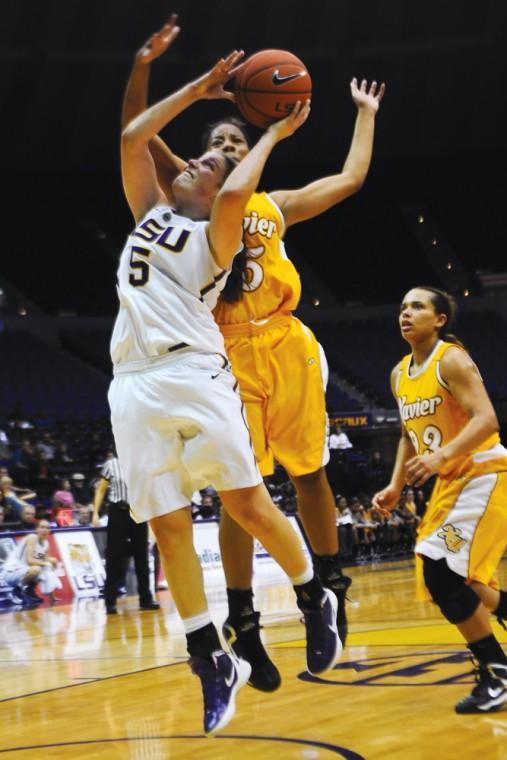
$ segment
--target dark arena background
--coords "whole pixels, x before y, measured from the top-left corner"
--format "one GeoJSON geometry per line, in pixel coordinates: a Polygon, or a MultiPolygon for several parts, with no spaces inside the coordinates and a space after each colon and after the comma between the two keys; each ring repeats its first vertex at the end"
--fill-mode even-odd
{"type": "MultiPolygon", "coordinates": [[[[416,516],[380,525],[371,514],[371,496],[388,482],[400,432],[398,413],[389,388],[389,372],[406,350],[397,323],[400,299],[415,284],[434,285],[455,295],[460,311],[455,329],[478,364],[507,439],[507,5],[501,0],[386,1],[302,0],[181,0],[175,2],[121,0],[19,0],[3,4],[0,30],[1,176],[0,359],[0,607],[3,718],[0,730],[0,752],[8,757],[203,758],[255,757],[310,758],[429,759],[439,746],[441,757],[507,760],[507,722],[504,711],[486,716],[457,716],[452,707],[474,681],[459,634],[430,606],[421,606],[413,597],[415,522],[423,515],[430,485],[401,499],[415,504],[416,516]],[[343,168],[356,116],[348,85],[353,76],[386,83],[387,91],[377,116],[372,165],[362,190],[323,215],[287,231],[286,247],[302,278],[303,292],[297,315],[316,332],[331,367],[326,400],[331,424],[346,433],[352,447],[333,449],[327,471],[336,498],[343,559],[352,576],[349,644],[332,674],[318,680],[304,673],[303,631],[290,586],[257,546],[256,594],[264,619],[263,637],[285,680],[281,690],[270,696],[247,688],[239,695],[237,716],[218,740],[201,737],[200,695],[185,663],[185,639],[168,585],[156,571],[161,611],[137,611],[135,578],[129,568],[117,618],[106,618],[102,598],[105,529],[90,527],[93,493],[112,441],[106,392],[112,375],[108,344],[117,307],[115,268],[133,221],[122,191],[119,161],[121,103],[135,51],[174,11],[183,31],[167,53],[151,65],[150,102],[155,102],[205,71],[231,48],[243,48],[247,55],[266,48],[289,49],[305,62],[314,83],[309,122],[272,152],[260,188],[295,188],[343,168]],[[1,566],[17,540],[44,516],[52,521],[51,546],[60,563],[63,586],[60,601],[30,609],[10,597],[1,566]],[[31,507],[17,512],[8,500],[12,490],[31,507]],[[54,495],[63,489],[74,496],[68,510],[54,495]]],[[[216,533],[220,502],[209,488],[195,499],[196,536],[214,620],[223,623],[227,606],[216,533]]],[[[236,110],[226,101],[199,101],[162,133],[177,155],[199,156],[204,126],[236,110]]],[[[296,521],[297,498],[285,473],[279,466],[268,484],[275,503],[296,521]]],[[[495,624],[495,635],[506,644],[506,634],[495,624]]],[[[499,577],[506,580],[505,559],[499,577]]]]}

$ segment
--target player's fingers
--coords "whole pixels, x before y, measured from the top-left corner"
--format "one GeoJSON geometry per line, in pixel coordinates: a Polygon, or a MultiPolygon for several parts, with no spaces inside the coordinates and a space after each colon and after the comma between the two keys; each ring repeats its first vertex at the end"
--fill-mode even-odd
{"type": "Polygon", "coordinates": [[[237,65],[235,65],[233,69],[232,67],[229,73],[231,77],[231,78],[237,76],[237,75],[241,70],[244,64],[243,62],[242,62],[237,65]]]}
{"type": "Polygon", "coordinates": [[[361,82],[360,90],[363,92],[366,92],[367,84],[367,80],[365,79],[364,78],[361,82]]]}
{"type": "Polygon", "coordinates": [[[310,99],[307,99],[303,105],[301,109],[300,115],[302,119],[303,123],[307,119],[310,113],[311,107],[311,103],[310,99]]]}
{"type": "Polygon", "coordinates": [[[244,55],[244,51],[238,51],[227,64],[227,72],[230,77],[235,76],[237,72],[240,67],[240,63],[241,59],[244,55]]]}
{"type": "Polygon", "coordinates": [[[166,44],[174,39],[178,35],[181,30],[179,26],[171,26],[167,25],[164,27],[162,39],[166,44]]]}
{"type": "Polygon", "coordinates": [[[370,87],[369,94],[373,96],[375,96],[376,89],[377,85],[377,81],[373,80],[370,87]]]}
{"type": "Polygon", "coordinates": [[[297,117],[301,109],[302,102],[299,99],[294,105],[289,115],[287,116],[294,121],[297,117]]]}
{"type": "Polygon", "coordinates": [[[237,50],[232,50],[225,58],[225,64],[227,68],[232,68],[237,60],[244,54],[243,51],[237,50]]]}
{"type": "Polygon", "coordinates": [[[384,82],[382,82],[379,89],[377,96],[377,100],[380,102],[384,96],[386,90],[386,86],[384,82]]]}

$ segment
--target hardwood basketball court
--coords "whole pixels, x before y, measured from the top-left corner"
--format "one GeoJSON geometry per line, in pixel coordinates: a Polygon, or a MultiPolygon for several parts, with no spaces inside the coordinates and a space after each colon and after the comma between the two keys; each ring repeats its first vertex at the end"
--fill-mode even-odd
{"type": "MultiPolygon", "coordinates": [[[[262,694],[246,686],[239,694],[237,715],[222,735],[209,740],[202,735],[200,684],[186,665],[185,640],[169,592],[161,592],[162,611],[139,612],[136,597],[119,601],[119,616],[106,618],[102,600],[82,600],[71,605],[5,614],[0,617],[2,652],[0,754],[14,758],[127,758],[136,760],[249,758],[314,760],[341,756],[347,760],[454,759],[507,760],[507,711],[483,716],[456,716],[453,703],[470,691],[473,682],[470,663],[458,634],[432,606],[415,602],[411,561],[354,568],[349,642],[342,659],[330,676],[320,679],[305,675],[303,629],[289,584],[264,584],[255,595],[263,612],[265,641],[282,674],[283,687],[275,694],[262,694]]],[[[214,621],[221,624],[226,614],[224,586],[217,585],[208,589],[214,621]]],[[[495,634],[507,646],[507,633],[495,623],[495,634]]],[[[507,561],[500,568],[504,588],[507,581],[507,561]]]]}

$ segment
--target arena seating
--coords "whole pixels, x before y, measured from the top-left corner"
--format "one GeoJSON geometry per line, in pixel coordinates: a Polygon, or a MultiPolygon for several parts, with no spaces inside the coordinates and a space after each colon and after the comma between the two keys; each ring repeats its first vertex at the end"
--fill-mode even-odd
{"type": "Polygon", "coordinates": [[[84,364],[75,358],[59,350],[50,348],[40,340],[29,333],[21,332],[0,333],[0,352],[2,359],[0,366],[0,414],[9,415],[13,409],[20,408],[28,416],[35,416],[41,413],[54,418],[76,418],[81,419],[108,415],[107,393],[108,377],[84,364]]]}
{"type": "MultiPolygon", "coordinates": [[[[319,324],[317,329],[320,341],[325,348],[330,367],[341,374],[354,385],[371,397],[373,401],[383,406],[393,407],[389,384],[390,371],[404,354],[409,352],[409,348],[399,335],[395,314],[392,319],[383,319],[319,324]]],[[[479,366],[489,392],[494,400],[507,399],[507,353],[505,349],[505,336],[507,332],[507,324],[496,311],[463,312],[454,331],[462,340],[479,366]]]]}

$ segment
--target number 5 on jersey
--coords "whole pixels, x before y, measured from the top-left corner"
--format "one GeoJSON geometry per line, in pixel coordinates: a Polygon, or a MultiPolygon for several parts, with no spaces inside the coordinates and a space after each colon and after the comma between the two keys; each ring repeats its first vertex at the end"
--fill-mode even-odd
{"type": "Polygon", "coordinates": [[[131,271],[129,275],[129,283],[135,287],[143,287],[149,281],[150,269],[148,262],[142,259],[135,259],[134,256],[142,256],[146,259],[150,256],[151,252],[150,250],[139,246],[132,246],[130,261],[130,265],[131,271]]]}

